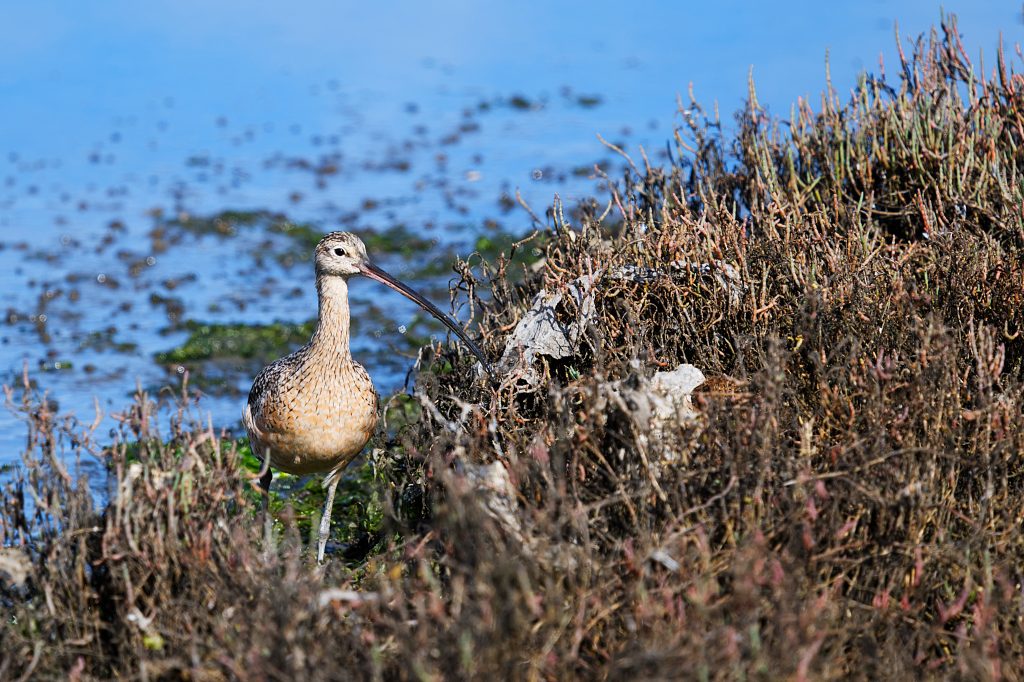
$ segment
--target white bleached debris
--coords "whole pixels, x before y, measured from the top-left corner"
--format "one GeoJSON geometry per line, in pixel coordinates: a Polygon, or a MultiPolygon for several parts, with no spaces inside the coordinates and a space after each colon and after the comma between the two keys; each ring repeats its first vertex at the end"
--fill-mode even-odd
{"type": "Polygon", "coordinates": [[[649,450],[651,455],[651,465],[656,467],[662,462],[674,462],[679,460],[688,446],[677,441],[678,424],[698,420],[699,414],[692,404],[692,391],[705,382],[705,376],[697,367],[685,363],[670,371],[657,372],[649,379],[641,379],[638,384],[634,381],[621,381],[611,382],[605,386],[604,395],[623,412],[631,418],[638,428],[637,442],[645,452],[649,450]]]}
{"type": "Polygon", "coordinates": [[[650,382],[650,396],[652,407],[651,421],[659,426],[672,419],[680,417],[689,417],[697,415],[692,403],[692,391],[705,382],[705,376],[697,367],[685,363],[670,371],[656,372],[650,382]]]}
{"type": "Polygon", "coordinates": [[[562,292],[552,293],[542,290],[536,295],[530,308],[516,326],[507,341],[499,366],[507,371],[515,365],[521,353],[523,360],[523,376],[530,385],[535,385],[540,377],[534,365],[537,356],[544,356],[554,359],[569,357],[575,353],[582,333],[594,314],[594,276],[585,276],[577,279],[562,292]],[[576,319],[566,325],[558,319],[557,309],[567,295],[575,305],[576,319]]]}
{"type": "Polygon", "coordinates": [[[666,550],[658,548],[649,555],[648,559],[653,562],[658,563],[671,572],[675,572],[680,569],[680,565],[666,550]]]}
{"type": "Polygon", "coordinates": [[[608,383],[609,394],[622,409],[633,416],[634,420],[648,431],[659,431],[670,421],[695,417],[697,413],[692,404],[692,391],[705,382],[705,376],[697,367],[684,363],[673,370],[657,372],[649,379],[640,381],[639,385],[634,388],[621,381],[608,383]]]}
{"type": "Polygon", "coordinates": [[[10,585],[16,587],[21,587],[26,581],[31,572],[32,567],[29,558],[23,550],[15,548],[2,548],[0,551],[0,576],[10,585]]]}
{"type": "Polygon", "coordinates": [[[521,525],[516,513],[518,506],[515,489],[511,482],[507,469],[499,460],[488,464],[479,464],[467,465],[465,469],[466,477],[477,490],[481,491],[485,511],[506,529],[519,537],[521,533],[521,525]]]}
{"type": "Polygon", "coordinates": [[[328,588],[320,592],[317,600],[319,608],[324,608],[335,602],[354,604],[375,602],[379,601],[380,597],[379,593],[373,592],[362,592],[353,590],[338,588],[328,588]]]}
{"type": "MultiPolygon", "coordinates": [[[[559,359],[570,357],[577,352],[581,336],[595,313],[595,287],[601,275],[586,275],[576,279],[561,292],[542,290],[534,297],[531,307],[524,315],[508,338],[498,368],[507,373],[514,369],[521,356],[522,362],[519,374],[528,384],[536,386],[540,378],[535,362],[538,356],[559,359]],[[575,319],[563,323],[566,314],[575,315],[575,319]],[[557,311],[561,305],[563,309],[561,317],[557,311]]],[[[740,305],[744,291],[739,271],[734,265],[725,262],[695,263],[676,261],[659,268],[636,265],[621,266],[602,275],[611,279],[624,279],[639,283],[651,282],[662,277],[693,277],[706,278],[717,284],[728,298],[731,305],[740,305]]]]}

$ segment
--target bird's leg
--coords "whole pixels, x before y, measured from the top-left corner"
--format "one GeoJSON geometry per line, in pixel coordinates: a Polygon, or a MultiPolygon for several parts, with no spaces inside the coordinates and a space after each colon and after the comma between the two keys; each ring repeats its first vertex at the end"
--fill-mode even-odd
{"type": "Polygon", "coordinates": [[[325,481],[327,488],[327,496],[320,520],[318,543],[317,558],[318,565],[323,562],[326,544],[329,535],[333,502],[336,489],[341,477],[339,472],[331,472],[325,481]]]}

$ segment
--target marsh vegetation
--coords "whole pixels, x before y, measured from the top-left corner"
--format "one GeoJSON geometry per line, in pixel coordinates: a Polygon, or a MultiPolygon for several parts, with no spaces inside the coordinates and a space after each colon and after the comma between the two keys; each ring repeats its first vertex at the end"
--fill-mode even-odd
{"type": "MultiPolygon", "coordinates": [[[[385,404],[386,424],[346,483],[332,558],[321,570],[310,561],[308,534],[316,496],[299,481],[275,503],[277,541],[264,547],[251,461],[244,443],[209,427],[187,391],[138,394],[122,414],[114,442],[80,422],[62,419],[30,384],[9,395],[28,429],[24,462],[4,489],[0,534],[5,622],[0,632],[0,677],[192,679],[665,679],[891,678],[1015,679],[1024,656],[1024,185],[1024,83],[1007,54],[983,68],[968,61],[953,24],[945,24],[883,75],[865,77],[848,97],[827,87],[817,106],[801,100],[785,123],[762,110],[753,84],[731,134],[695,101],[684,104],[668,164],[629,157],[602,197],[538,214],[535,232],[454,262],[456,296],[490,356],[497,359],[538,292],[580,291],[557,306],[558,321],[577,330],[570,355],[525,364],[512,352],[497,385],[483,380],[459,347],[433,342],[422,346],[408,390],[385,404]],[[741,391],[695,394],[699,416],[653,427],[642,400],[654,373],[686,362],[741,382],[741,391]],[[75,462],[102,461],[108,493],[100,507],[75,462]],[[496,488],[481,472],[497,463],[511,489],[496,488]],[[153,418],[156,401],[175,407],[170,428],[153,418]]],[[[291,330],[262,331],[228,349],[241,357],[261,355],[265,336],[292,341],[291,330]]],[[[176,352],[208,356],[209,327],[176,352]]]]}

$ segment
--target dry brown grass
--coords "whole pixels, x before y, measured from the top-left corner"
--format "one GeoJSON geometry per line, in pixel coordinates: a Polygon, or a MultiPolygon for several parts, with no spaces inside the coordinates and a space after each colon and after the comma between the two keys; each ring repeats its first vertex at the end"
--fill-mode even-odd
{"type": "MultiPolygon", "coordinates": [[[[125,418],[125,442],[146,440],[133,463],[125,444],[108,449],[113,494],[107,507],[94,514],[86,488],[58,463],[90,440],[27,397],[23,407],[31,432],[24,476],[5,491],[0,540],[29,558],[31,573],[23,587],[3,587],[2,676],[177,679],[509,678],[518,679],[908,678],[1020,679],[1024,654],[1024,335],[1024,80],[1000,59],[994,74],[983,77],[969,66],[952,27],[946,26],[901,63],[899,82],[864,81],[846,105],[829,90],[817,114],[802,102],[788,128],[766,118],[752,94],[735,139],[724,139],[697,107],[677,136],[680,163],[663,169],[641,165],[613,184],[609,214],[582,206],[567,222],[558,207],[549,213],[542,264],[523,281],[503,263],[460,263],[461,287],[475,297],[481,333],[494,357],[538,290],[560,291],[583,275],[596,275],[595,310],[573,357],[545,364],[541,384],[530,388],[511,370],[498,388],[472,378],[467,359],[439,349],[426,355],[416,384],[426,409],[411,411],[378,466],[388,500],[387,541],[356,570],[335,559],[321,572],[311,566],[293,529],[277,548],[264,549],[239,454],[183,416],[172,434],[156,434],[143,396],[125,418]],[[701,399],[703,416],[654,439],[635,406],[609,399],[615,380],[641,389],[652,372],[685,362],[747,381],[742,398],[710,394],[701,399]],[[506,466],[517,491],[519,530],[501,522],[467,472],[492,460],[506,466]],[[642,278],[616,277],[623,265],[650,268],[642,278]],[[715,274],[737,272],[734,290],[715,274]]],[[[570,302],[559,311],[568,322],[581,314],[570,302]]]]}

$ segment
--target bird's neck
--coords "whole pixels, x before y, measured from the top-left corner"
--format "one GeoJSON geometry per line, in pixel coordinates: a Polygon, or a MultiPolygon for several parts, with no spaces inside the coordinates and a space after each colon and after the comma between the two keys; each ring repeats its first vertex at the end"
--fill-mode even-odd
{"type": "Polygon", "coordinates": [[[350,316],[347,281],[343,277],[333,276],[318,275],[316,280],[319,306],[318,322],[309,347],[315,352],[321,352],[342,359],[350,359],[350,316]]]}

